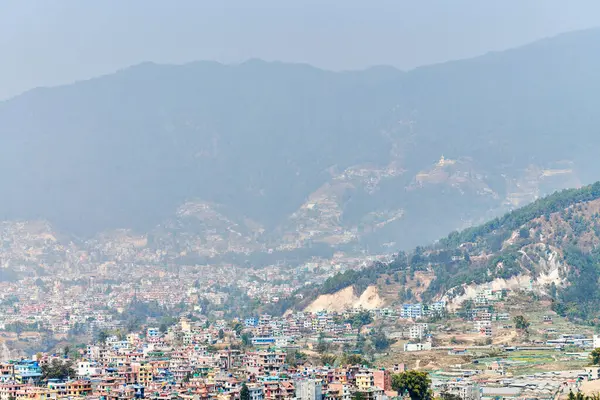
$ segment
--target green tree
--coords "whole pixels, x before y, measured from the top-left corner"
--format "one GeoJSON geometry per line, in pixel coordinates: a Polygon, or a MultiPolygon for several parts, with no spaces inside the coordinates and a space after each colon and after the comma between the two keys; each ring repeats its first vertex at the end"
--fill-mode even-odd
{"type": "Polygon", "coordinates": [[[321,335],[319,338],[317,343],[315,347],[315,351],[321,354],[325,353],[329,348],[329,346],[327,342],[325,341],[323,336],[321,335]]]}
{"type": "Polygon", "coordinates": [[[519,237],[523,239],[528,239],[530,235],[529,229],[524,227],[519,230],[519,237]]]}
{"type": "Polygon", "coordinates": [[[99,343],[103,346],[105,345],[107,340],[109,336],[107,332],[103,330],[99,332],[98,335],[97,339],[99,343]]]}
{"type": "Polygon", "coordinates": [[[462,398],[461,397],[457,395],[446,391],[442,391],[440,394],[440,398],[443,400],[462,400],[462,398]]]}
{"type": "Polygon", "coordinates": [[[165,323],[161,323],[159,327],[159,329],[160,333],[165,334],[167,332],[168,328],[166,324],[165,323]]]}
{"type": "Polygon", "coordinates": [[[321,354],[320,360],[323,365],[326,365],[333,366],[338,357],[333,354],[323,354],[322,356],[321,354]]]}
{"type": "Polygon", "coordinates": [[[357,391],[352,394],[352,400],[364,400],[365,398],[365,394],[363,392],[357,391]]]}
{"type": "Polygon", "coordinates": [[[585,395],[581,392],[578,391],[575,395],[571,390],[567,398],[570,400],[596,400],[600,397],[597,393],[590,396],[585,395]]]}
{"type": "Polygon", "coordinates": [[[516,328],[522,330],[527,330],[530,325],[529,321],[522,315],[518,315],[513,318],[513,320],[516,328]]]}
{"type": "Polygon", "coordinates": [[[58,359],[53,359],[51,363],[46,364],[42,366],[42,378],[45,380],[52,379],[65,380],[76,375],[74,370],[71,360],[63,362],[58,359]]]}
{"type": "Polygon", "coordinates": [[[556,299],[557,295],[557,287],[555,283],[556,282],[552,282],[549,287],[549,294],[552,299],[556,299]]]}
{"type": "Polygon", "coordinates": [[[590,358],[593,365],[599,365],[600,363],[600,348],[596,348],[592,350],[590,354],[590,358]]]}
{"type": "Polygon", "coordinates": [[[64,358],[68,358],[69,356],[70,351],[70,347],[68,345],[63,348],[63,356],[64,358]]]}
{"type": "Polygon", "coordinates": [[[344,354],[342,358],[342,360],[341,364],[346,365],[355,366],[353,365],[368,366],[370,365],[369,361],[365,359],[361,356],[357,354],[344,354]]]}
{"type": "Polygon", "coordinates": [[[432,400],[433,394],[431,387],[431,380],[428,374],[425,372],[412,370],[398,374],[394,374],[392,377],[392,388],[400,393],[407,391],[411,399],[412,400],[432,400]]]}
{"type": "Polygon", "coordinates": [[[250,400],[250,393],[246,383],[243,383],[240,392],[240,400],[250,400]]]}
{"type": "Polygon", "coordinates": [[[363,350],[366,344],[366,340],[364,336],[359,333],[358,332],[356,339],[354,352],[358,354],[362,354],[363,352],[363,350]]]}
{"type": "Polygon", "coordinates": [[[233,329],[236,333],[239,336],[242,332],[244,328],[244,326],[240,323],[238,322],[234,324],[233,329]]]}
{"type": "Polygon", "coordinates": [[[596,392],[588,396],[586,396],[587,400],[600,400],[600,393],[596,392]]]}
{"type": "Polygon", "coordinates": [[[352,326],[356,329],[360,329],[362,326],[370,324],[373,320],[373,319],[370,312],[366,310],[363,310],[356,314],[352,319],[352,326]]]}
{"type": "Polygon", "coordinates": [[[222,340],[224,337],[225,336],[223,328],[222,330],[221,328],[218,332],[218,338],[222,340]]]}
{"type": "Polygon", "coordinates": [[[406,291],[404,287],[401,287],[398,292],[398,298],[401,303],[405,301],[406,299],[406,291]]]}
{"type": "Polygon", "coordinates": [[[401,285],[405,285],[407,283],[406,280],[406,276],[404,272],[399,272],[398,275],[398,280],[401,285]]]}
{"type": "Polygon", "coordinates": [[[375,349],[373,345],[370,341],[366,341],[362,347],[362,354],[368,359],[372,361],[374,361],[374,359],[375,349]]]}
{"type": "Polygon", "coordinates": [[[389,348],[390,346],[390,341],[385,334],[381,328],[374,333],[373,332],[371,340],[372,338],[373,345],[376,351],[383,351],[389,348]]]}
{"type": "Polygon", "coordinates": [[[252,339],[252,337],[250,333],[243,333],[241,336],[241,338],[243,346],[248,347],[252,345],[251,337],[252,339]]]}
{"type": "Polygon", "coordinates": [[[287,364],[293,367],[295,367],[306,362],[307,358],[308,358],[306,354],[298,351],[296,350],[289,350],[286,354],[286,359],[285,359],[287,364]]]}

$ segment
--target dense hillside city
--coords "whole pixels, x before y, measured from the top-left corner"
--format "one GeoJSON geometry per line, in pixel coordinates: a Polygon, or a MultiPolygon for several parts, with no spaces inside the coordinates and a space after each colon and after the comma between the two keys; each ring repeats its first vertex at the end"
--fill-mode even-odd
{"type": "MultiPolygon", "coordinates": [[[[130,245],[120,248],[98,242],[63,245],[45,223],[4,223],[4,279],[1,296],[3,356],[1,389],[10,397],[98,396],[102,398],[237,397],[277,399],[297,396],[346,399],[403,397],[428,399],[435,396],[471,399],[506,397],[551,398],[593,392],[600,386],[600,336],[595,334],[597,301],[595,257],[600,207],[600,182],[583,188],[558,192],[483,225],[452,234],[431,246],[376,259],[346,258],[341,254],[292,266],[284,264],[260,268],[205,265],[154,264],[151,256],[142,263],[124,262],[136,252],[136,239],[120,240],[130,245]],[[49,273],[57,257],[70,257],[61,276],[49,273]]],[[[145,252],[137,245],[138,261],[145,252]]]]}
{"type": "MultiPolygon", "coordinates": [[[[311,50],[342,55],[348,46],[357,51],[364,40],[375,51],[384,41],[368,41],[368,4],[348,27],[365,17],[362,40],[339,34],[344,43],[329,47],[330,32],[319,32],[320,40],[310,40],[308,23],[298,44],[288,35],[295,29],[275,17],[282,10],[293,11],[295,21],[318,10],[319,18],[334,27],[355,5],[328,15],[327,4],[244,4],[243,18],[229,19],[239,5],[215,3],[213,9],[196,1],[184,16],[182,2],[145,1],[140,9],[127,2],[74,3],[68,6],[0,4],[0,49],[10,64],[27,52],[53,54],[52,32],[61,32],[60,16],[70,28],[75,19],[82,25],[61,39],[86,65],[96,62],[114,71],[82,80],[65,59],[21,65],[8,74],[29,89],[0,103],[0,400],[600,400],[600,166],[597,147],[600,116],[600,29],[586,29],[564,33],[500,51],[439,55],[445,61],[404,71],[390,66],[329,70],[302,63],[248,59],[252,46],[283,38],[293,60],[310,59],[311,50]],[[241,62],[193,61],[178,54],[182,47],[217,48],[220,60],[243,55],[241,62]],[[68,83],[46,87],[25,84],[28,73],[64,73],[68,83]],[[218,44],[230,33],[254,36],[261,25],[261,40],[239,41],[243,52],[218,44]],[[208,46],[191,33],[206,25],[206,14],[220,27],[208,46]],[[151,36],[177,22],[177,43],[151,36]],[[257,13],[282,26],[266,35],[270,24],[244,25],[257,13]],[[112,27],[91,35],[86,27],[108,16],[112,27]],[[141,62],[135,48],[155,49],[157,62],[141,62]],[[144,28],[138,19],[149,11],[160,17],[144,28]],[[134,33],[146,42],[129,48],[124,38],[134,33]],[[98,44],[110,38],[110,57],[98,44]],[[84,57],[80,44],[95,54],[98,59],[84,57]],[[158,56],[167,42],[170,56],[158,56]],[[195,46],[182,45],[191,36],[195,46]],[[186,17],[195,23],[184,28],[186,17]]],[[[424,24],[415,10],[388,15],[403,32],[380,25],[386,36],[407,36],[411,29],[441,25],[429,13],[424,24]],[[416,25],[399,23],[401,15],[414,15],[416,25]]],[[[477,31],[499,31],[508,10],[496,10],[490,2],[460,12],[463,17],[482,11],[499,19],[488,27],[480,14],[477,31]]],[[[534,32],[542,11],[552,15],[550,5],[540,3],[520,16],[534,32]]],[[[437,45],[411,38],[414,48],[437,45]]],[[[407,43],[392,50],[406,57],[407,43]]],[[[1,66],[0,85],[8,85],[1,66]]],[[[364,65],[374,65],[363,51],[364,65]]],[[[449,35],[443,47],[454,47],[449,35]]]]}

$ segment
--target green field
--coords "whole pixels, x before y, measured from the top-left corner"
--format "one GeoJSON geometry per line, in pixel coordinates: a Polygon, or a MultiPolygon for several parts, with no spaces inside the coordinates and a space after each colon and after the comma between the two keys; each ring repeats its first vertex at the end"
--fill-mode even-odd
{"type": "Polygon", "coordinates": [[[498,361],[504,364],[506,371],[514,375],[523,375],[552,370],[567,370],[582,369],[589,364],[589,360],[584,356],[569,354],[552,350],[547,351],[537,350],[521,350],[523,351],[504,352],[500,355],[493,357],[489,357],[479,358],[474,362],[465,367],[467,368],[482,369],[487,369],[493,362],[498,361]]]}

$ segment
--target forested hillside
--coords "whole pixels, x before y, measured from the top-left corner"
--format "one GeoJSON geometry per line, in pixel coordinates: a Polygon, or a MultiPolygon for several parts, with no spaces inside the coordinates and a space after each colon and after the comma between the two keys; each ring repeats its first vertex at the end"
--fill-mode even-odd
{"type": "Polygon", "coordinates": [[[480,284],[498,279],[507,279],[521,275],[531,277],[532,289],[539,294],[553,298],[553,309],[560,314],[583,320],[593,320],[600,315],[600,293],[597,289],[600,276],[600,182],[578,189],[564,190],[551,195],[482,225],[451,234],[434,245],[427,247],[419,247],[410,253],[400,252],[391,263],[379,263],[360,271],[351,270],[328,279],[322,286],[303,289],[304,300],[301,307],[321,294],[332,293],[352,285],[359,294],[368,286],[380,283],[382,279],[397,279],[397,275],[412,276],[417,271],[433,271],[434,277],[422,294],[420,300],[428,300],[444,298],[451,300],[464,294],[464,285],[480,284]],[[553,279],[547,278],[555,272],[553,279]]]}

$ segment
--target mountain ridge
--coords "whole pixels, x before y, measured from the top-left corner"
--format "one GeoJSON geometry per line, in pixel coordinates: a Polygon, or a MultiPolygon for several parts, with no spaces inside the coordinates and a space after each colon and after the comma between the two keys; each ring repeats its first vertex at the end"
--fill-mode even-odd
{"type": "Polygon", "coordinates": [[[176,210],[188,201],[217,205],[230,219],[245,218],[255,221],[269,233],[259,246],[302,248],[316,242],[334,246],[376,247],[383,252],[382,243],[405,249],[440,238],[447,231],[477,223],[553,191],[590,182],[596,162],[592,149],[584,144],[595,133],[596,90],[600,85],[596,72],[600,59],[595,51],[597,30],[471,59],[402,71],[379,67],[360,71],[332,72],[305,65],[252,61],[229,67],[215,62],[199,62],[176,66],[145,63],[94,79],[59,87],[34,90],[0,104],[0,124],[6,145],[0,151],[0,177],[10,195],[0,199],[1,219],[47,219],[60,230],[86,237],[107,229],[125,228],[147,233],[176,214],[176,210]],[[273,243],[272,238],[287,237],[287,241],[273,243]],[[455,163],[438,166],[441,158],[455,163]],[[449,209],[441,211],[436,197],[449,209]],[[545,171],[568,171],[548,176],[545,171]],[[568,78],[553,82],[567,71],[568,78]],[[569,93],[571,102],[561,99],[569,93]],[[581,40],[583,45],[568,46],[581,40]]]}

